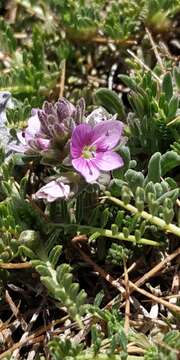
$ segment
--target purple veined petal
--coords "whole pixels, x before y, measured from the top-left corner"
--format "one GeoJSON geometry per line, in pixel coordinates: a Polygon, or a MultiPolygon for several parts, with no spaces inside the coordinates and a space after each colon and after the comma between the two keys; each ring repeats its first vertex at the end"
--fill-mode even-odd
{"type": "Polygon", "coordinates": [[[124,164],[124,162],[120,155],[115,152],[111,151],[108,151],[104,152],[97,152],[96,154],[96,158],[91,161],[94,162],[99,170],[105,171],[109,171],[122,167],[124,164]]]}
{"type": "Polygon", "coordinates": [[[71,154],[72,158],[78,158],[80,157],[84,146],[87,145],[91,144],[91,140],[93,132],[93,130],[91,126],[87,124],[81,124],[77,126],[73,132],[71,142],[71,154]]]}
{"type": "Polygon", "coordinates": [[[60,121],[62,121],[67,118],[73,116],[74,111],[75,113],[75,108],[73,104],[63,97],[59,98],[56,104],[55,104],[59,120],[60,121]]]}
{"type": "Polygon", "coordinates": [[[48,114],[52,114],[54,111],[53,112],[53,107],[52,103],[50,103],[47,101],[46,100],[43,104],[43,110],[48,116],[48,114]]]}
{"type": "Polygon", "coordinates": [[[38,146],[40,150],[48,150],[48,149],[50,145],[50,140],[48,139],[41,138],[37,138],[36,140],[37,146],[38,146]]]}
{"type": "Polygon", "coordinates": [[[68,131],[73,132],[76,127],[76,125],[75,121],[71,118],[68,118],[64,120],[63,123],[66,129],[67,127],[68,131]]]}
{"type": "Polygon", "coordinates": [[[49,133],[48,137],[53,138],[55,135],[54,125],[50,124],[49,123],[48,128],[49,133]]]}
{"type": "Polygon", "coordinates": [[[33,136],[39,132],[41,127],[41,124],[38,117],[38,116],[37,112],[36,114],[30,117],[28,121],[28,126],[26,130],[30,135],[31,133],[31,136],[33,136]]]}
{"type": "Polygon", "coordinates": [[[75,110],[73,114],[73,117],[75,121],[76,125],[80,124],[84,122],[86,122],[86,123],[88,122],[84,121],[86,119],[84,118],[85,108],[86,106],[84,98],[80,98],[76,106],[75,110]]]}
{"type": "MultiPolygon", "coordinates": [[[[67,199],[69,197],[70,193],[70,185],[64,182],[63,181],[63,177],[62,177],[58,179],[56,179],[56,183],[57,183],[59,187],[61,187],[62,190],[64,194],[64,197],[67,199]]],[[[65,177],[64,176],[64,181],[65,181],[69,182],[67,178],[65,177]]]]}
{"type": "Polygon", "coordinates": [[[123,128],[123,123],[117,120],[108,120],[101,122],[94,127],[93,130],[92,145],[96,144],[98,149],[104,151],[113,149],[118,143],[120,141],[123,128]]]}
{"type": "Polygon", "coordinates": [[[28,150],[29,149],[28,146],[21,144],[18,145],[14,143],[10,143],[8,147],[10,151],[11,150],[14,151],[18,153],[26,153],[28,150]]]}
{"type": "Polygon", "coordinates": [[[64,135],[66,130],[64,125],[63,123],[59,123],[59,125],[57,122],[55,125],[54,123],[53,129],[54,135],[62,135],[60,136],[64,135]]]}
{"type": "Polygon", "coordinates": [[[84,177],[88,183],[92,183],[92,182],[96,181],[100,174],[100,173],[94,162],[93,164],[91,160],[87,160],[81,157],[72,160],[72,164],[75,169],[84,176],[84,177]]]}
{"type": "Polygon", "coordinates": [[[47,116],[47,123],[51,125],[54,125],[56,122],[56,117],[54,115],[50,114],[48,115],[47,116]]]}
{"type": "Polygon", "coordinates": [[[47,119],[47,114],[42,110],[38,110],[38,116],[41,126],[41,128],[42,132],[48,136],[49,136],[49,125],[47,119]]]}
{"type": "Polygon", "coordinates": [[[60,198],[65,198],[67,199],[70,193],[70,187],[68,184],[64,184],[63,182],[52,180],[54,181],[52,181],[44,186],[38,190],[34,196],[37,199],[45,199],[49,202],[52,202],[60,198]]]}

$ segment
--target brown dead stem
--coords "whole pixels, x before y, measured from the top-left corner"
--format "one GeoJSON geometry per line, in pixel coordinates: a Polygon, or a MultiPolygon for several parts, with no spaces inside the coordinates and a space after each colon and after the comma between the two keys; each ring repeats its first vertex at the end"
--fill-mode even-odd
{"type": "Polygon", "coordinates": [[[158,51],[156,43],[155,43],[151,34],[148,28],[146,28],[146,32],[149,38],[150,42],[152,46],[152,48],[156,57],[157,61],[158,62],[162,72],[165,73],[166,71],[164,67],[163,63],[158,51]]]}
{"type": "Polygon", "coordinates": [[[18,308],[12,299],[8,291],[9,290],[6,290],[5,295],[6,302],[7,302],[13,314],[19,321],[23,330],[26,331],[27,327],[28,326],[21,313],[20,314],[19,306],[18,308]]]}
{"type": "MultiPolygon", "coordinates": [[[[135,285],[138,287],[140,287],[145,283],[151,278],[161,271],[167,263],[171,261],[180,254],[180,246],[179,248],[175,250],[172,254],[169,254],[166,258],[156,265],[149,271],[143,275],[140,279],[135,282],[135,285]]],[[[132,294],[134,290],[135,289],[130,287],[130,294],[132,294]]],[[[121,307],[123,307],[125,306],[125,302],[124,301],[122,305],[121,303],[121,307]]],[[[121,280],[120,278],[119,281],[121,280]]]]}
{"type": "Polygon", "coordinates": [[[97,273],[119,291],[120,293],[125,294],[125,289],[124,287],[120,285],[120,283],[115,280],[111,275],[106,272],[99,266],[87,255],[83,252],[78,244],[76,247],[84,260],[92,266],[97,273]]]}
{"type": "Polygon", "coordinates": [[[125,286],[126,292],[125,296],[126,298],[125,302],[126,300],[125,309],[125,316],[124,329],[126,334],[128,334],[129,328],[130,312],[130,304],[129,283],[129,279],[127,270],[126,261],[127,260],[123,259],[124,268],[125,280],[125,286]]]}
{"type": "Polygon", "coordinates": [[[0,354],[0,359],[2,359],[6,358],[6,357],[17,349],[19,349],[22,347],[27,346],[41,342],[44,340],[45,335],[41,335],[44,333],[46,333],[46,331],[51,329],[54,326],[58,324],[62,323],[66,320],[68,316],[66,316],[61,319],[55,320],[54,320],[49,324],[46,326],[44,326],[39,329],[34,333],[30,335],[25,339],[23,341],[19,341],[12,346],[12,347],[0,354]]]}
{"type": "Polygon", "coordinates": [[[17,269],[25,269],[32,268],[32,264],[29,262],[26,262],[22,263],[0,263],[0,269],[8,269],[6,270],[10,269],[8,270],[12,269],[16,270],[17,269]]]}
{"type": "Polygon", "coordinates": [[[59,93],[59,97],[63,97],[65,84],[66,70],[66,62],[64,59],[61,64],[61,74],[60,79],[59,90],[60,88],[59,93]]]}
{"type": "MultiPolygon", "coordinates": [[[[101,268],[82,251],[78,245],[77,248],[84,260],[90,264],[95,270],[97,272],[107,281],[114,287],[124,295],[125,294],[125,290],[120,283],[107,273],[101,268]]],[[[130,281],[129,280],[129,285],[133,290],[138,292],[157,303],[163,305],[168,309],[173,312],[179,313],[180,315],[180,307],[179,307],[168,302],[163,299],[158,297],[143,289],[140,289],[137,285],[130,281]]],[[[125,281],[121,280],[121,284],[125,285],[125,281]]]]}
{"type": "MultiPolygon", "coordinates": [[[[131,287],[136,291],[149,298],[155,302],[155,303],[159,303],[159,304],[163,305],[171,311],[180,314],[180,307],[172,304],[168,302],[163,299],[156,296],[145,290],[140,288],[136,285],[130,281],[129,283],[130,287],[131,287]]],[[[123,282],[124,284],[124,281],[123,282]]]]}

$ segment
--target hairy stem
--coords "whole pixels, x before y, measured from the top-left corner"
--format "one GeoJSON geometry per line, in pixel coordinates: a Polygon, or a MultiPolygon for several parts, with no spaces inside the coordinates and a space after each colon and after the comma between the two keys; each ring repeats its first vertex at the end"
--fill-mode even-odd
{"type": "Polygon", "coordinates": [[[139,212],[137,208],[130,204],[127,204],[127,205],[121,200],[111,196],[106,196],[105,198],[111,201],[117,205],[129,211],[134,214],[139,213],[140,216],[146,220],[147,220],[152,224],[157,225],[161,230],[172,233],[177,236],[180,237],[180,228],[173,224],[167,224],[164,220],[150,214],[145,211],[139,212]]]}
{"type": "Polygon", "coordinates": [[[160,243],[157,242],[149,239],[143,238],[137,241],[134,235],[130,235],[127,237],[121,232],[116,233],[118,234],[113,234],[111,230],[88,226],[84,225],[74,224],[70,224],[58,223],[60,224],[50,223],[55,227],[69,228],[71,227],[77,230],[78,231],[85,233],[91,233],[91,234],[95,233],[99,233],[99,236],[102,236],[110,238],[115,239],[122,241],[127,241],[138,244],[156,246],[160,246],[160,243]]]}

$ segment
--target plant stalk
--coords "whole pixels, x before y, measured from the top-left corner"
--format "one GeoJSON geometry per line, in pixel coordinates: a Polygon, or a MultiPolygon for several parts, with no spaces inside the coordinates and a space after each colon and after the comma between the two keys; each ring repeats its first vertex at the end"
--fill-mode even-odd
{"type": "Polygon", "coordinates": [[[91,233],[91,234],[95,233],[99,233],[99,236],[102,236],[110,238],[115,239],[122,241],[128,241],[137,244],[145,245],[156,246],[156,247],[160,246],[160,243],[149,239],[143,238],[137,241],[134,235],[130,235],[127,237],[121,232],[116,233],[118,234],[113,234],[111,230],[88,226],[84,225],[74,224],[56,223],[58,224],[52,223],[51,224],[52,226],[60,228],[65,228],[72,227],[78,231],[80,231],[86,233],[91,233]]]}
{"type": "Polygon", "coordinates": [[[104,199],[107,199],[111,201],[117,205],[129,211],[134,214],[139,213],[140,216],[147,220],[152,224],[156,225],[161,229],[166,232],[168,232],[172,233],[177,236],[180,237],[180,228],[173,224],[167,224],[164,220],[150,214],[145,211],[139,212],[137,208],[130,204],[127,204],[127,205],[121,200],[111,196],[105,196],[104,199]]]}

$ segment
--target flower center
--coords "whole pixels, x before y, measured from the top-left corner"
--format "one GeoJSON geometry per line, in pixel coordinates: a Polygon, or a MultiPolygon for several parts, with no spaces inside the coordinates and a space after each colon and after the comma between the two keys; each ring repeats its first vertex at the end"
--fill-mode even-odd
{"type": "Polygon", "coordinates": [[[93,145],[87,146],[88,145],[84,146],[82,153],[82,157],[85,159],[90,159],[95,157],[96,148],[97,147],[93,145]]]}

